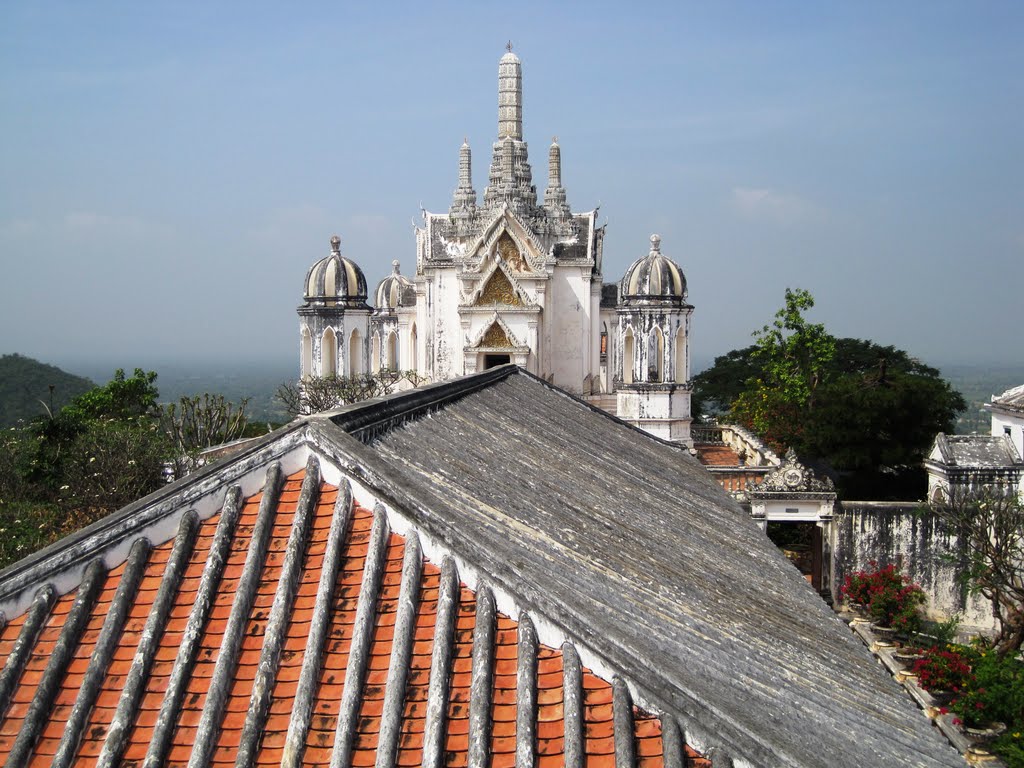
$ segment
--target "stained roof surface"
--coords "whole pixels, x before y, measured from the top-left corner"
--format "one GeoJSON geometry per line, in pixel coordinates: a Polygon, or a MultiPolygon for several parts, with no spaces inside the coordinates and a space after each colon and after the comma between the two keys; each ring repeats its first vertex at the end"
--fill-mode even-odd
{"type": "Polygon", "coordinates": [[[760,765],[855,766],[962,765],[960,759],[700,465],[683,451],[652,438],[511,367],[295,423],[0,573],[0,605],[9,620],[0,632],[0,750],[9,765],[243,765],[612,766],[760,765]]]}
{"type": "Polygon", "coordinates": [[[990,406],[1000,407],[1002,409],[1019,412],[1024,412],[1024,385],[1020,385],[1009,389],[998,396],[993,396],[990,406]]]}
{"type": "Polygon", "coordinates": [[[974,435],[948,435],[940,433],[936,439],[943,461],[949,465],[966,469],[1003,469],[1021,466],[1021,459],[1011,441],[1006,436],[974,435]]]}

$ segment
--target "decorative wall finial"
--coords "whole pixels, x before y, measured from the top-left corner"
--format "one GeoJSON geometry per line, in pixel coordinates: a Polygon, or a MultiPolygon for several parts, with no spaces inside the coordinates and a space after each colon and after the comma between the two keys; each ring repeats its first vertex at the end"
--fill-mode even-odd
{"type": "Polygon", "coordinates": [[[341,238],[336,234],[331,237],[330,241],[332,253],[336,254],[340,254],[340,248],[341,238]]]}

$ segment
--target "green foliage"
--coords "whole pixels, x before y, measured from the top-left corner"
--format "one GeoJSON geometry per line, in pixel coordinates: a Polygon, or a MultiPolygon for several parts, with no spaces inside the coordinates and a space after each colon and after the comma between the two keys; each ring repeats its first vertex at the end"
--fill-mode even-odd
{"type": "Polygon", "coordinates": [[[27,502],[14,502],[0,499],[0,568],[4,568],[31,553],[53,542],[62,535],[62,523],[64,516],[56,505],[27,502]]]}
{"type": "Polygon", "coordinates": [[[748,380],[756,376],[759,370],[753,358],[755,347],[752,345],[715,358],[713,365],[693,377],[693,390],[691,400],[692,411],[694,418],[701,416],[721,416],[728,412],[733,402],[737,400],[744,389],[748,380]]]}
{"type": "Polygon", "coordinates": [[[245,401],[237,408],[217,394],[186,397],[164,409],[159,408],[155,373],[136,369],[130,378],[120,368],[108,383],[82,393],[57,412],[0,433],[0,524],[9,540],[0,545],[0,564],[6,564],[163,486],[167,466],[173,465],[182,473],[193,468],[199,450],[240,437],[246,430],[245,401]]]}
{"type": "Polygon", "coordinates": [[[58,368],[18,354],[0,355],[0,427],[12,426],[23,420],[28,421],[47,412],[56,412],[74,397],[87,391],[95,385],[88,379],[70,374],[58,368]]]}
{"type": "Polygon", "coordinates": [[[830,337],[821,324],[809,324],[802,315],[814,305],[809,292],[786,290],[786,306],[777,312],[774,322],[755,333],[756,345],[716,358],[715,365],[695,377],[695,397],[707,413],[720,414],[723,404],[731,404],[729,417],[759,434],[769,445],[780,450],[791,447],[807,458],[822,460],[837,471],[837,490],[843,498],[921,498],[926,490],[926,477],[921,463],[937,432],[951,432],[966,401],[933,369],[901,350],[860,339],[830,337]]]}
{"type": "Polygon", "coordinates": [[[806,321],[803,314],[814,306],[813,296],[804,289],[787,289],[785,293],[785,306],[776,313],[774,321],[753,334],[756,340],[751,360],[758,370],[731,406],[731,417],[749,427],[778,448],[800,444],[804,434],[804,414],[815,406],[815,393],[835,352],[835,339],[825,331],[823,324],[813,324],[806,321]]]}
{"type": "Polygon", "coordinates": [[[951,705],[951,709],[965,725],[975,727],[994,722],[1001,722],[1007,724],[1024,722],[1024,664],[1019,659],[1001,655],[979,642],[972,650],[970,657],[971,677],[964,690],[951,705]]]}
{"type": "Polygon", "coordinates": [[[91,421],[68,447],[62,470],[63,483],[58,490],[58,502],[63,509],[76,511],[80,524],[84,525],[161,487],[164,483],[163,470],[172,448],[170,441],[157,420],[143,417],[128,419],[104,419],[91,421]]]}
{"type": "Polygon", "coordinates": [[[69,418],[79,420],[83,422],[92,419],[126,419],[143,416],[153,416],[157,413],[159,392],[155,384],[157,375],[154,371],[146,372],[137,367],[132,377],[127,379],[123,369],[117,369],[112,380],[103,386],[96,387],[75,398],[63,411],[69,418]]]}

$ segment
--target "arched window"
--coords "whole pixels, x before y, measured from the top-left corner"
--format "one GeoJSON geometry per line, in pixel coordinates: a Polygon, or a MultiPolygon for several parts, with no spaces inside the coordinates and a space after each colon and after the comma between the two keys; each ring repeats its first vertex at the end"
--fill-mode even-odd
{"type": "Polygon", "coordinates": [[[301,334],[300,363],[301,367],[301,377],[305,379],[312,375],[312,339],[308,328],[303,327],[301,334]]]}
{"type": "Polygon", "coordinates": [[[374,373],[378,373],[381,368],[381,342],[379,332],[372,335],[371,350],[371,371],[374,373]]]}
{"type": "Polygon", "coordinates": [[[649,337],[648,362],[648,381],[653,382],[661,382],[663,378],[664,342],[664,337],[660,327],[655,326],[652,331],[649,337]]]}
{"type": "Polygon", "coordinates": [[[349,375],[353,377],[358,376],[362,374],[362,359],[361,355],[362,347],[362,340],[358,329],[352,331],[350,338],[348,367],[349,375]]]}
{"type": "Polygon", "coordinates": [[[682,327],[677,331],[675,345],[675,367],[674,380],[682,384],[688,380],[688,374],[686,360],[686,334],[685,327],[682,327]]]}
{"type": "Polygon", "coordinates": [[[607,359],[607,355],[608,333],[606,324],[602,324],[602,329],[600,335],[600,348],[599,346],[600,361],[604,363],[607,359]]]}
{"type": "Polygon", "coordinates": [[[418,371],[418,336],[415,321],[411,326],[409,334],[409,354],[410,370],[414,371],[418,371]]]}
{"type": "Polygon", "coordinates": [[[321,376],[325,378],[332,378],[337,376],[337,340],[333,329],[327,328],[324,332],[321,342],[321,376]]]}
{"type": "Polygon", "coordinates": [[[396,371],[400,370],[399,361],[399,354],[398,337],[396,332],[392,331],[387,338],[387,358],[386,362],[387,366],[390,370],[396,371]]]}
{"type": "Polygon", "coordinates": [[[633,374],[634,358],[635,354],[634,349],[634,336],[631,328],[627,327],[624,335],[622,369],[622,379],[625,384],[630,384],[634,382],[633,374]]]}

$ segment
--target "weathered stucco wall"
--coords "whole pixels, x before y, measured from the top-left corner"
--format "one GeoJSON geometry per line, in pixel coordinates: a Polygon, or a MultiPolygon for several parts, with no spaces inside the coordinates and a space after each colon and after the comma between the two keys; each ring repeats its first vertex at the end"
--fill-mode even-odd
{"type": "Polygon", "coordinates": [[[957,578],[965,561],[964,548],[940,520],[916,503],[878,502],[853,502],[842,502],[837,509],[833,524],[833,598],[837,600],[846,575],[868,567],[872,560],[882,566],[893,563],[923,588],[928,596],[928,611],[931,618],[942,619],[960,613],[963,628],[992,629],[994,625],[989,604],[982,597],[969,595],[957,578]]]}

